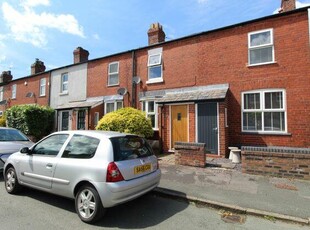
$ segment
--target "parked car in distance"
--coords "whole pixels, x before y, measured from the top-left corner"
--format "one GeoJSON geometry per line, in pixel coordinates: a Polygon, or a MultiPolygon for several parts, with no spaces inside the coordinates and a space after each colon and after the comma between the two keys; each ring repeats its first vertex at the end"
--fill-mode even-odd
{"type": "Polygon", "coordinates": [[[20,131],[16,129],[12,128],[0,127],[0,173],[3,169],[4,164],[10,154],[17,152],[23,147],[31,147],[34,143],[25,135],[20,131]]]}
{"type": "Polygon", "coordinates": [[[123,203],[136,198],[154,189],[159,183],[161,175],[157,159],[148,143],[144,138],[134,135],[115,132],[97,131],[60,131],[52,134],[43,139],[30,148],[25,147],[19,152],[12,154],[7,160],[4,167],[4,172],[5,187],[8,193],[14,194],[18,192],[22,186],[26,186],[62,196],[75,199],[75,208],[78,215],[81,220],[87,223],[93,223],[102,218],[107,208],[123,203]]]}

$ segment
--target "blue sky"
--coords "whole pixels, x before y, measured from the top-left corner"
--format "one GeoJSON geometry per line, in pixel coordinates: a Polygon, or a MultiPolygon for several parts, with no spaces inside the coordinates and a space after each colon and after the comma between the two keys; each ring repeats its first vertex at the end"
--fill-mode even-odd
{"type": "MultiPolygon", "coordinates": [[[[81,46],[90,52],[90,59],[101,57],[111,54],[146,46],[147,42],[147,31],[151,23],[158,22],[162,24],[168,40],[174,39],[193,34],[274,14],[280,6],[282,0],[235,0],[231,1],[223,0],[162,0],[158,1],[140,0],[23,0],[1,0],[0,5],[0,72],[11,70],[14,79],[30,75],[30,67],[37,57],[45,63],[47,70],[71,64],[73,63],[73,51],[76,47],[81,46]]],[[[310,0],[297,0],[297,8],[310,5],[310,0]]]]}

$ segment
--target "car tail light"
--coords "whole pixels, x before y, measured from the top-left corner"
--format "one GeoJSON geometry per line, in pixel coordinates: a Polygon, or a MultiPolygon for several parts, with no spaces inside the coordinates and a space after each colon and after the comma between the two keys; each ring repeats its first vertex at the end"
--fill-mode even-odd
{"type": "Polygon", "coordinates": [[[107,176],[106,181],[109,182],[116,182],[123,181],[124,179],[120,171],[117,166],[114,162],[110,162],[112,163],[109,163],[107,170],[107,176]]]}

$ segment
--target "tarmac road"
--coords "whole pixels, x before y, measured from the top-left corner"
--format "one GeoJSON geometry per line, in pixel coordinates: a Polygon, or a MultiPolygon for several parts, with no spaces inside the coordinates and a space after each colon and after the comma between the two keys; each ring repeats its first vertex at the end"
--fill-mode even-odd
{"type": "MultiPolygon", "coordinates": [[[[6,193],[2,175],[0,177],[0,195],[1,199],[0,212],[0,230],[20,230],[18,229],[27,230],[72,229],[142,229],[146,228],[151,229],[267,229],[280,230],[309,229],[308,227],[279,221],[275,222],[271,219],[266,219],[249,216],[240,216],[244,223],[235,222],[231,223],[224,222],[221,218],[220,211],[204,207],[198,207],[193,204],[189,204],[185,202],[158,196],[153,193],[150,193],[134,201],[109,209],[106,214],[105,218],[96,225],[89,225],[81,222],[76,213],[74,207],[74,202],[71,200],[26,188],[20,195],[10,195],[6,193]]],[[[224,216],[230,215],[228,212],[224,216]]]]}

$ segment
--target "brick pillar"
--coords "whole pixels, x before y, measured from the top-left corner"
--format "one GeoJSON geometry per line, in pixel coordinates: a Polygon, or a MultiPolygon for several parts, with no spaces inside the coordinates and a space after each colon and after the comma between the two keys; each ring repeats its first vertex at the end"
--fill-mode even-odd
{"type": "Polygon", "coordinates": [[[204,168],[206,164],[206,159],[205,148],[206,144],[204,143],[195,143],[179,142],[175,142],[175,164],[191,166],[200,167],[204,168]]]}

